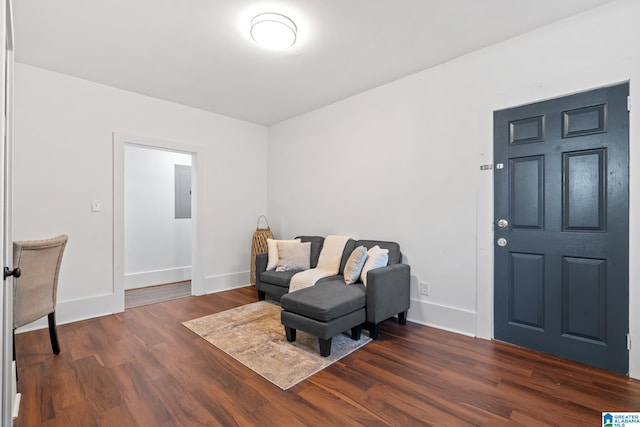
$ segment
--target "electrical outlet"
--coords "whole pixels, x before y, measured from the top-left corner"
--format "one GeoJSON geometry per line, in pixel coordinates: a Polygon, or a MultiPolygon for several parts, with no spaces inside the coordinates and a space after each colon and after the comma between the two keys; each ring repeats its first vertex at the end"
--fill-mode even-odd
{"type": "Polygon", "coordinates": [[[430,286],[428,282],[426,282],[422,281],[421,283],[420,281],[420,295],[427,296],[429,295],[429,288],[430,286]]]}

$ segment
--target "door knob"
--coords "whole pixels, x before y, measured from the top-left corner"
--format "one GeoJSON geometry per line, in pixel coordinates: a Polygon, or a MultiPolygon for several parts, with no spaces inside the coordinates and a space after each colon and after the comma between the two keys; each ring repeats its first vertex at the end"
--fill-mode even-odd
{"type": "Polygon", "coordinates": [[[499,219],[498,222],[498,226],[501,228],[506,228],[508,225],[508,221],[505,219],[499,219]]]}
{"type": "Polygon", "coordinates": [[[4,280],[5,280],[10,276],[17,278],[21,276],[21,272],[20,268],[16,268],[12,270],[5,266],[4,269],[4,280]]]}
{"type": "Polygon", "coordinates": [[[499,238],[497,241],[498,246],[503,247],[507,245],[507,240],[504,238],[499,238]]]}

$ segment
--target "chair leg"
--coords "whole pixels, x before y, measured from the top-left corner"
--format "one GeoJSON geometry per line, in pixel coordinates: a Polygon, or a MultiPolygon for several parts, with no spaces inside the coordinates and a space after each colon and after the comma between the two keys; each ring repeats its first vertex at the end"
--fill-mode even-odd
{"type": "Polygon", "coordinates": [[[402,325],[406,325],[407,321],[407,311],[403,311],[403,312],[398,313],[398,323],[402,325]]]}
{"type": "Polygon", "coordinates": [[[18,371],[16,359],[16,353],[15,334],[15,329],[13,329],[13,360],[15,363],[15,369],[16,383],[18,380],[18,371]]]}
{"type": "Polygon", "coordinates": [[[330,337],[331,338],[325,339],[319,338],[319,345],[320,353],[322,357],[327,357],[330,355],[331,351],[332,338],[330,337]]]}
{"type": "Polygon", "coordinates": [[[371,323],[369,326],[369,335],[372,340],[375,340],[379,338],[380,332],[380,328],[378,323],[371,323]]]}
{"type": "Polygon", "coordinates": [[[60,353],[60,349],[57,335],[55,317],[55,311],[48,314],[49,331],[50,337],[53,353],[57,355],[60,353]]]}
{"type": "Polygon", "coordinates": [[[351,336],[352,340],[356,340],[357,341],[361,339],[362,324],[359,325],[352,328],[351,329],[351,336]]]}
{"type": "Polygon", "coordinates": [[[285,327],[285,331],[287,340],[290,342],[294,342],[296,339],[296,330],[297,329],[286,326],[285,327]]]}

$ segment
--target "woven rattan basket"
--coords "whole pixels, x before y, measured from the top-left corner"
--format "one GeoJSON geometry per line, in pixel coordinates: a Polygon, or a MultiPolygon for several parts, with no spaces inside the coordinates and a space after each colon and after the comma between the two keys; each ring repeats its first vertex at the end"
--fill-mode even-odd
{"type": "Polygon", "coordinates": [[[255,285],[256,281],[255,268],[255,261],[257,253],[262,253],[267,252],[268,248],[267,243],[267,238],[273,238],[273,235],[270,229],[267,218],[262,214],[258,219],[257,223],[257,227],[252,239],[251,263],[250,276],[251,284],[255,285]],[[261,220],[263,220],[266,225],[266,228],[261,228],[261,220]]]}

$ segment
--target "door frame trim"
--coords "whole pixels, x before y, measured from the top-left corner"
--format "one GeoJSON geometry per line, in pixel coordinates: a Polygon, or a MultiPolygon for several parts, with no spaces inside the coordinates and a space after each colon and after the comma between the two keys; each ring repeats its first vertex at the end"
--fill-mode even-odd
{"type": "MultiPolygon", "coordinates": [[[[640,58],[631,58],[604,66],[586,70],[578,77],[574,75],[550,80],[516,88],[497,94],[488,95],[478,102],[487,108],[478,111],[478,134],[483,142],[478,148],[478,165],[493,164],[493,111],[510,108],[570,95],[601,87],[612,86],[628,82],[630,86],[630,96],[634,99],[640,99],[640,85],[633,82],[640,82],[640,58]]],[[[476,275],[476,336],[485,339],[494,339],[493,309],[494,293],[494,275],[493,232],[494,212],[493,171],[481,171],[479,166],[477,170],[476,275]]],[[[632,184],[639,179],[636,175],[640,176],[640,150],[635,150],[634,142],[640,142],[640,114],[630,114],[629,125],[629,260],[640,258],[640,239],[630,238],[640,233],[640,187],[632,184]]],[[[633,310],[634,306],[640,306],[640,286],[633,286],[640,284],[640,264],[629,262],[629,334],[633,343],[629,355],[629,376],[640,380],[640,310],[633,310]]]]}
{"type": "MultiPolygon", "coordinates": [[[[4,141],[0,155],[0,175],[0,186],[0,197],[2,204],[0,215],[0,234],[2,247],[0,254],[4,262],[3,266],[11,266],[12,261],[13,203],[13,133],[14,49],[14,27],[12,11],[12,0],[5,0],[1,6],[0,17],[2,24],[2,34],[0,34],[0,42],[3,47],[0,55],[2,67],[0,80],[2,96],[2,103],[0,110],[2,137],[4,141]]],[[[0,292],[0,324],[2,328],[0,332],[1,341],[0,368],[0,425],[11,425],[13,419],[19,415],[20,401],[20,395],[17,391],[16,380],[16,365],[13,359],[13,342],[12,338],[13,322],[13,282],[11,277],[2,283],[3,288],[0,292]]]]}
{"type": "MultiPolygon", "coordinates": [[[[494,338],[625,374],[629,373],[629,353],[627,349],[629,294],[629,116],[627,105],[629,81],[618,84],[586,89],[577,93],[494,111],[493,129],[494,162],[504,162],[504,170],[494,170],[494,304],[494,338]],[[588,213],[573,212],[570,218],[566,216],[571,191],[584,195],[580,189],[566,187],[568,179],[581,176],[581,166],[576,166],[568,159],[575,159],[578,165],[588,161],[590,174],[598,175],[600,184],[594,181],[593,195],[589,184],[588,213]],[[602,127],[598,131],[576,132],[577,138],[567,138],[565,127],[570,125],[565,116],[588,109],[593,112],[597,107],[599,114],[583,124],[602,127]],[[525,223],[524,227],[510,226],[506,230],[497,226],[497,219],[511,217],[508,222],[516,222],[518,206],[527,208],[531,203],[512,195],[513,190],[531,192],[536,208],[521,218],[525,223]],[[521,145],[510,140],[509,123],[529,121],[536,119],[538,138],[523,139],[521,145]],[[577,275],[589,274],[589,289],[583,298],[572,293],[582,285],[573,278],[574,268],[577,275]],[[601,314],[589,321],[578,319],[572,314],[574,308],[597,311],[601,314]],[[495,244],[497,237],[505,237],[517,247],[506,251],[495,244]],[[518,299],[518,290],[510,289],[521,280],[526,290],[518,299]],[[521,298],[538,300],[534,308],[521,298]],[[512,176],[522,161],[522,171],[512,176]],[[536,278],[531,277],[532,270],[538,270],[536,278]]],[[[526,132],[537,132],[529,127],[526,132]]]]}
{"type": "Polygon", "coordinates": [[[124,312],[124,185],[124,157],[125,145],[136,145],[152,149],[182,152],[192,155],[192,186],[195,196],[192,202],[192,266],[191,291],[192,295],[204,295],[204,282],[202,257],[204,252],[203,246],[204,224],[204,195],[205,171],[204,160],[205,156],[204,147],[185,143],[138,136],[113,131],[113,206],[114,210],[113,225],[113,312],[124,312]]]}

